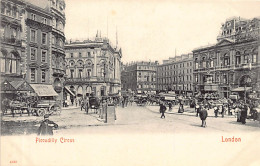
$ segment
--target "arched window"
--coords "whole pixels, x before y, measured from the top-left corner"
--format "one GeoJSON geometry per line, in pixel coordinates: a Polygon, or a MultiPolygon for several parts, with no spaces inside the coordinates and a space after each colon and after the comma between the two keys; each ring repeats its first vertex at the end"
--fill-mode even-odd
{"type": "Polygon", "coordinates": [[[257,61],[257,50],[255,48],[252,53],[251,63],[252,61],[252,63],[256,63],[257,61]]]}
{"type": "Polygon", "coordinates": [[[230,65],[230,58],[227,53],[226,55],[225,53],[224,58],[224,66],[230,65]]]}
{"type": "Polygon", "coordinates": [[[236,54],[236,65],[242,64],[241,63],[241,56],[239,51],[237,51],[236,54]]]}
{"type": "Polygon", "coordinates": [[[19,59],[18,54],[12,52],[11,51],[10,56],[7,57],[7,63],[6,63],[8,71],[7,69],[8,74],[9,73],[17,73],[17,68],[19,64],[19,59]]]}
{"type": "MultiPolygon", "coordinates": [[[[199,68],[198,63],[198,59],[196,57],[195,62],[195,69],[198,69],[199,68]]],[[[174,67],[175,69],[175,64],[174,67]]]]}
{"type": "Polygon", "coordinates": [[[247,63],[245,64],[249,63],[249,59],[250,59],[249,55],[249,51],[247,49],[244,53],[244,63],[247,63]]]}

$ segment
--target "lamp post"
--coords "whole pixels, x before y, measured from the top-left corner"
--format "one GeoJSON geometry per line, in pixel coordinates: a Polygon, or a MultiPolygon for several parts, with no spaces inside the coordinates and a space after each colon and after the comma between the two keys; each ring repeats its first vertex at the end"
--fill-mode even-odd
{"type": "Polygon", "coordinates": [[[245,90],[244,93],[244,99],[246,105],[246,85],[250,83],[251,83],[251,79],[252,78],[248,77],[246,79],[245,77],[244,90],[245,90]]]}

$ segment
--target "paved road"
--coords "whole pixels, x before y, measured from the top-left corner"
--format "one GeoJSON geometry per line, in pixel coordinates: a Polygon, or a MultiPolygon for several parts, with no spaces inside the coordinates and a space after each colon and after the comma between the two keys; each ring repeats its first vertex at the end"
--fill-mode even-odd
{"type": "Polygon", "coordinates": [[[113,133],[152,133],[156,132],[161,133],[189,133],[194,132],[207,133],[211,132],[216,133],[230,133],[251,132],[255,132],[259,131],[260,127],[259,122],[248,120],[246,125],[236,122],[236,118],[232,117],[224,118],[217,118],[209,117],[207,120],[207,127],[205,128],[200,127],[201,123],[201,120],[193,114],[186,115],[178,114],[176,109],[173,109],[171,113],[166,113],[166,118],[161,120],[158,106],[139,106],[133,105],[126,108],[118,107],[116,109],[117,119],[114,125],[110,124],[99,125],[94,127],[86,127],[82,126],[78,128],[74,128],[63,130],[56,131],[61,134],[73,132],[78,133],[84,132],[85,133],[102,133],[106,132],[113,133]]]}

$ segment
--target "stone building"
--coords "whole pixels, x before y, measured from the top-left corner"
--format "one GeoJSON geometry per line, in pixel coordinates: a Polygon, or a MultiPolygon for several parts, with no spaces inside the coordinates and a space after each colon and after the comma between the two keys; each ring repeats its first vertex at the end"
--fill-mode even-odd
{"type": "Polygon", "coordinates": [[[176,94],[182,94],[191,95],[193,92],[193,57],[192,53],[188,53],[190,54],[184,54],[180,56],[173,57],[163,61],[163,64],[157,66],[157,87],[156,87],[158,91],[175,91],[176,94]]]}
{"type": "Polygon", "coordinates": [[[202,94],[209,93],[218,93],[222,97],[228,98],[233,91],[243,92],[250,89],[254,91],[259,91],[260,81],[259,82],[260,74],[260,53],[259,55],[260,49],[259,35],[260,19],[258,18],[248,19],[236,18],[236,17],[225,20],[227,21],[222,25],[220,34],[217,38],[217,43],[203,47],[198,48],[193,50],[194,68],[194,89],[202,94]]]}
{"type": "Polygon", "coordinates": [[[64,47],[65,37],[64,33],[65,19],[65,4],[64,0],[45,0],[41,1],[27,0],[1,0],[1,72],[2,80],[13,80],[15,79],[21,81],[23,80],[29,83],[37,83],[49,85],[53,85],[54,89],[58,94],[57,100],[61,101],[63,96],[62,92],[62,88],[64,80],[65,68],[65,54],[64,47]]]}
{"type": "Polygon", "coordinates": [[[102,38],[98,33],[94,40],[90,40],[70,42],[65,44],[66,60],[66,72],[67,78],[65,82],[66,91],[69,92],[67,96],[68,97],[74,93],[77,97],[88,96],[92,94],[99,97],[114,94],[120,93],[121,89],[121,80],[120,76],[121,68],[121,62],[122,54],[121,49],[117,47],[113,47],[107,38],[102,38]]]}
{"type": "Polygon", "coordinates": [[[147,62],[141,61],[143,62],[132,62],[128,64],[124,65],[123,70],[121,74],[122,85],[122,89],[126,90],[130,89],[138,93],[156,91],[156,68],[158,64],[158,62],[157,61],[153,62],[147,62]]]}

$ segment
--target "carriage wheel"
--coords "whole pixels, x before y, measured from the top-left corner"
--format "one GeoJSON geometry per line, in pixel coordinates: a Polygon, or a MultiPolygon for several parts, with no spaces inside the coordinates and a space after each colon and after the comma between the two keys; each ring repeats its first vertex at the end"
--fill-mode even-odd
{"type": "Polygon", "coordinates": [[[55,110],[56,114],[60,115],[61,113],[61,107],[60,106],[56,106],[54,110],[55,110]]]}
{"type": "Polygon", "coordinates": [[[45,115],[46,111],[46,109],[45,108],[41,108],[37,110],[36,109],[37,116],[41,116],[45,115]]]}
{"type": "Polygon", "coordinates": [[[33,115],[37,115],[37,109],[35,108],[31,108],[31,114],[33,115]]]}

